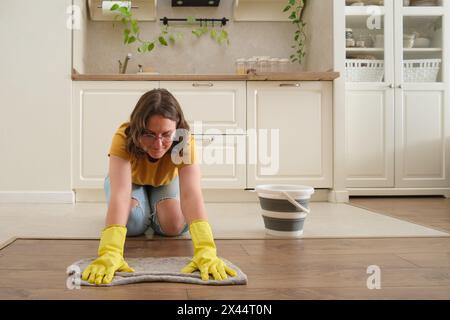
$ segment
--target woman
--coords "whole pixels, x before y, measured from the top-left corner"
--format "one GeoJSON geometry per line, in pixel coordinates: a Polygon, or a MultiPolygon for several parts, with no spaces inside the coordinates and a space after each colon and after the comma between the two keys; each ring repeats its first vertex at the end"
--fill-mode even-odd
{"type": "Polygon", "coordinates": [[[125,237],[142,235],[149,227],[157,234],[165,236],[176,236],[185,232],[189,229],[194,247],[194,253],[191,262],[182,269],[182,273],[190,273],[199,270],[203,280],[208,280],[210,273],[215,280],[227,279],[227,274],[235,276],[236,272],[225,265],[223,261],[217,257],[216,248],[204,205],[200,184],[200,170],[196,161],[195,140],[189,133],[189,126],[176,99],[166,89],[154,89],[141,97],[130,117],[130,121],[121,125],[114,136],[109,154],[109,175],[105,180],[105,190],[108,206],[105,228],[102,232],[98,252],[98,258],[89,265],[82,273],[82,279],[97,284],[107,284],[111,282],[115,272],[135,272],[128,265],[123,256],[125,237]]]}

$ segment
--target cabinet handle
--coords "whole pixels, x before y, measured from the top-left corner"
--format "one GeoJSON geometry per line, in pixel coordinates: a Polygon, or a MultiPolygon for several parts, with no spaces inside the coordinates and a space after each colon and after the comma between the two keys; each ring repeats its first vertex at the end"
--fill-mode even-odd
{"type": "Polygon", "coordinates": [[[399,89],[403,89],[403,85],[401,84],[397,86],[399,89]]]}
{"type": "Polygon", "coordinates": [[[193,83],[192,86],[195,87],[213,87],[214,85],[214,84],[210,82],[208,83],[193,83]]]}
{"type": "Polygon", "coordinates": [[[393,84],[389,84],[388,88],[389,87],[391,89],[395,88],[394,87],[394,85],[393,84]]]}
{"type": "Polygon", "coordinates": [[[300,87],[301,85],[300,83],[296,83],[294,84],[281,84],[278,86],[283,87],[300,87]]]}
{"type": "Polygon", "coordinates": [[[208,145],[212,143],[213,141],[214,143],[215,138],[213,135],[212,137],[206,138],[195,138],[196,142],[197,141],[203,142],[201,143],[204,144],[208,145]]]}

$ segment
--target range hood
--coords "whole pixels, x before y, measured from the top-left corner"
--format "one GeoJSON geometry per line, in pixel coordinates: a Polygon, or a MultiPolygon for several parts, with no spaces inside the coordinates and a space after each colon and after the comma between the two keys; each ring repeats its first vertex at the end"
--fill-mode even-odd
{"type": "Polygon", "coordinates": [[[219,6],[220,0],[172,0],[172,6],[175,7],[215,7],[219,6]]]}

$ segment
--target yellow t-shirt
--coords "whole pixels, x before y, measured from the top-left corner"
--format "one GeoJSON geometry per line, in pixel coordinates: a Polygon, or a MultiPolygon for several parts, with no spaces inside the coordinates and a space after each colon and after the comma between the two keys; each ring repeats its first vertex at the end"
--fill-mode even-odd
{"type": "MultiPolygon", "coordinates": [[[[186,163],[182,162],[180,164],[176,164],[172,161],[170,152],[166,152],[166,154],[155,162],[151,162],[146,156],[141,159],[137,159],[126,150],[126,137],[125,130],[129,125],[129,121],[120,126],[113,137],[108,156],[113,155],[121,158],[125,160],[130,161],[132,169],[132,183],[140,185],[148,185],[156,187],[169,184],[178,174],[178,170],[185,166],[196,163],[196,156],[195,139],[190,133],[188,141],[183,151],[191,162],[186,163]]],[[[181,147],[181,144],[177,146],[181,147]]]]}

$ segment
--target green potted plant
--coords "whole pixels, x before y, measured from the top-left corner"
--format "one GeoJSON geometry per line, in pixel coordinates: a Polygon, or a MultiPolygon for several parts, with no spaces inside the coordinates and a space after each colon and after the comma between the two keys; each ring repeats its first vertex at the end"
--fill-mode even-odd
{"type": "Polygon", "coordinates": [[[294,35],[294,42],[291,48],[294,49],[294,53],[290,57],[291,63],[297,62],[300,64],[302,63],[306,53],[305,43],[306,41],[306,24],[303,20],[303,16],[306,5],[307,0],[288,0],[287,6],[285,7],[283,12],[290,12],[289,18],[296,27],[294,35]]]}
{"type": "MultiPolygon", "coordinates": [[[[160,34],[152,40],[145,40],[140,37],[140,28],[137,20],[133,18],[130,7],[122,7],[116,4],[111,7],[111,11],[116,11],[118,14],[114,20],[120,19],[124,27],[123,34],[123,38],[124,44],[131,44],[138,41],[140,44],[137,50],[141,53],[150,52],[155,49],[156,45],[167,46],[183,38],[183,33],[178,31],[174,32],[170,29],[168,24],[162,26],[160,34]]],[[[288,0],[287,5],[282,12],[290,12],[289,18],[296,27],[293,38],[294,43],[291,47],[295,52],[289,56],[292,63],[298,62],[300,64],[303,62],[306,52],[305,44],[306,40],[306,24],[303,20],[303,16],[307,0],[288,0]]],[[[205,23],[198,28],[196,19],[192,17],[187,17],[187,23],[193,27],[191,33],[198,38],[207,34],[219,44],[226,43],[227,45],[230,43],[227,31],[221,26],[219,31],[212,25],[205,23]]]]}
{"type": "MultiPolygon", "coordinates": [[[[152,40],[145,40],[140,37],[140,29],[138,21],[134,19],[130,8],[126,7],[122,7],[115,3],[110,10],[118,12],[115,20],[120,19],[124,27],[123,34],[123,41],[125,45],[137,42],[140,44],[137,50],[141,53],[150,52],[155,49],[156,45],[167,46],[170,44],[174,44],[179,40],[183,38],[183,33],[178,31],[172,32],[168,24],[162,25],[160,34],[152,40]]],[[[219,44],[226,43],[228,46],[229,42],[228,34],[223,25],[218,29],[212,24],[208,24],[207,22],[203,22],[200,27],[196,27],[198,23],[194,17],[187,17],[187,24],[193,27],[191,33],[198,38],[207,34],[209,34],[211,38],[219,44]]]]}

